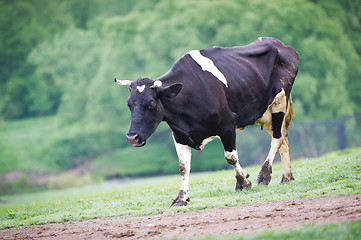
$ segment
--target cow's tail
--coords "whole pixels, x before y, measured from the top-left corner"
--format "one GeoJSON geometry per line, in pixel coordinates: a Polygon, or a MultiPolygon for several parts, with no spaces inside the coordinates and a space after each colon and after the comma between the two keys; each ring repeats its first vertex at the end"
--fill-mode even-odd
{"type": "Polygon", "coordinates": [[[294,110],[293,103],[291,95],[290,96],[288,101],[288,105],[285,119],[285,124],[286,130],[288,129],[292,120],[294,116],[294,110]]]}

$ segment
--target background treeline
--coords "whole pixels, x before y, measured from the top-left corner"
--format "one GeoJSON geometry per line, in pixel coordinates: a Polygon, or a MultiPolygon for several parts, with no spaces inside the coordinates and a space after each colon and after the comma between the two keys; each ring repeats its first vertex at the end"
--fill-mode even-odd
{"type": "MultiPolygon", "coordinates": [[[[292,92],[295,106],[296,121],[308,121],[335,118],[361,111],[361,3],[357,0],[280,0],[270,1],[254,0],[192,1],[144,0],[140,1],[128,0],[65,0],[61,1],[35,0],[0,0],[0,121],[0,173],[19,171],[41,173],[55,172],[85,165],[86,170],[102,169],[99,177],[124,176],[123,172],[130,171],[135,175],[175,172],[177,163],[174,152],[166,126],[161,125],[159,133],[152,137],[150,145],[136,151],[126,144],[124,134],[129,127],[130,115],[126,105],[129,90],[116,86],[112,81],[114,76],[123,79],[135,79],[139,77],[155,78],[166,72],[182,55],[192,49],[201,49],[216,45],[223,46],[246,45],[261,36],[274,36],[296,49],[300,56],[299,74],[292,92]]],[[[222,158],[221,146],[213,143],[202,154],[194,153],[201,159],[222,158]]],[[[227,164],[220,161],[220,166],[195,165],[196,170],[216,169],[227,164]]]]}

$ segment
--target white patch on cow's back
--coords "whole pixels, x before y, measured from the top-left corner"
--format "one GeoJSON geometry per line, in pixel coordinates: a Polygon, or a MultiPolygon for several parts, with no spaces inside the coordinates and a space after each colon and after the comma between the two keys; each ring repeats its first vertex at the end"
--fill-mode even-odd
{"type": "Polygon", "coordinates": [[[143,86],[137,86],[137,90],[140,92],[143,92],[145,88],[145,85],[141,85],[143,86]]]}
{"type": "Polygon", "coordinates": [[[225,77],[221,71],[216,67],[212,60],[202,55],[201,54],[199,50],[193,50],[187,53],[199,64],[203,71],[207,71],[211,73],[212,74],[224,84],[225,84],[226,87],[228,87],[226,78],[225,77]]]}
{"type": "Polygon", "coordinates": [[[262,41],[262,38],[264,37],[259,37],[258,40],[261,41],[262,41]]]}

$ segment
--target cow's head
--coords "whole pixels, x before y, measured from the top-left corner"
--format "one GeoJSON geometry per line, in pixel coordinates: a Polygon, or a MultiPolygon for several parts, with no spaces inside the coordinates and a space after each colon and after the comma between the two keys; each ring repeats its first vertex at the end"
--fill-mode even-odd
{"type": "Polygon", "coordinates": [[[129,143],[136,147],[140,147],[145,145],[147,140],[156,129],[162,120],[164,115],[164,109],[162,103],[162,98],[172,98],[178,95],[182,88],[182,84],[174,84],[167,87],[162,87],[162,82],[158,80],[154,81],[147,78],[140,78],[135,81],[113,79],[115,82],[120,85],[128,86],[130,91],[130,95],[128,99],[128,106],[131,112],[131,125],[128,133],[127,134],[127,139],[129,143]]]}

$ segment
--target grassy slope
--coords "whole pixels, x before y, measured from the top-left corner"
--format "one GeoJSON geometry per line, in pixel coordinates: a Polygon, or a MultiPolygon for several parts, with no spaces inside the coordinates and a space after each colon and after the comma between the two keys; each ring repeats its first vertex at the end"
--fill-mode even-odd
{"type": "Polygon", "coordinates": [[[232,240],[261,240],[265,239],[270,240],[278,240],[282,239],[293,240],[307,239],[312,240],[316,239],[319,240],[351,240],[360,239],[361,235],[361,220],[357,221],[338,224],[318,225],[308,225],[298,229],[288,229],[272,231],[266,231],[259,233],[255,233],[239,235],[229,236],[213,236],[199,237],[191,238],[194,240],[219,240],[223,239],[232,240]]]}
{"type": "MultiPolygon", "coordinates": [[[[105,216],[122,216],[126,217],[161,213],[170,214],[177,212],[185,212],[193,210],[227,206],[241,205],[251,203],[320,196],[330,196],[355,193],[361,193],[361,148],[328,154],[318,159],[301,159],[292,163],[294,176],[297,180],[285,185],[279,185],[281,174],[281,168],[280,163],[275,164],[273,170],[273,180],[269,186],[255,186],[251,190],[234,193],[235,180],[233,172],[228,170],[213,172],[191,174],[190,190],[191,194],[191,202],[187,207],[179,208],[169,208],[170,201],[177,195],[180,180],[178,175],[145,179],[140,179],[119,184],[110,184],[71,189],[44,192],[33,194],[14,195],[0,198],[0,229],[12,227],[25,226],[50,222],[56,222],[75,221],[105,216]]],[[[251,175],[250,179],[254,185],[260,166],[245,168],[251,175]]]]}

